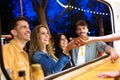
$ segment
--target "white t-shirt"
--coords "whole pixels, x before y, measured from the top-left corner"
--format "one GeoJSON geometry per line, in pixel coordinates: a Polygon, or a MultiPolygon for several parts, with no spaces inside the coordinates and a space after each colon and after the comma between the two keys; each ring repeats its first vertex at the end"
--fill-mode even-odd
{"type": "Polygon", "coordinates": [[[85,63],[85,46],[81,46],[80,48],[79,46],[79,49],[77,61],[77,65],[81,65],[81,64],[85,63]]]}

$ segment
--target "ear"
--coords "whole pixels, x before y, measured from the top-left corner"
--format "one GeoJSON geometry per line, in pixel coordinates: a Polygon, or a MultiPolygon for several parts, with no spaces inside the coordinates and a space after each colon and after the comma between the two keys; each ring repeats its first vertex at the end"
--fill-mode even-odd
{"type": "Polygon", "coordinates": [[[11,30],[11,34],[13,35],[17,35],[17,31],[15,30],[11,30]]]}
{"type": "Polygon", "coordinates": [[[88,34],[89,30],[87,27],[87,32],[88,34]]]}
{"type": "Polygon", "coordinates": [[[85,26],[85,31],[88,32],[89,32],[89,30],[87,26],[85,26]]]}

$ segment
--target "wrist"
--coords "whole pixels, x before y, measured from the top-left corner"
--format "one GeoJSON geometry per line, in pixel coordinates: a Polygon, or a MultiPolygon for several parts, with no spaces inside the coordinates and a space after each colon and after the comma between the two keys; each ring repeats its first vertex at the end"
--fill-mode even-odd
{"type": "Polygon", "coordinates": [[[67,48],[63,50],[64,55],[65,54],[68,54],[69,51],[67,49],[67,48]]]}
{"type": "Polygon", "coordinates": [[[68,47],[66,47],[63,51],[63,52],[65,55],[69,55],[69,51],[70,51],[68,47]]]}

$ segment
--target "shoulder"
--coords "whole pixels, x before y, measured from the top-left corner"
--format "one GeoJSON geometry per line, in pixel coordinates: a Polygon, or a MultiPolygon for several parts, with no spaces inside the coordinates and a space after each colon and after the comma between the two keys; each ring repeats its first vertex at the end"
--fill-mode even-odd
{"type": "Polygon", "coordinates": [[[34,54],[35,56],[40,55],[44,55],[45,53],[41,51],[35,51],[34,54]]]}
{"type": "Polygon", "coordinates": [[[42,59],[47,57],[47,54],[41,51],[35,51],[32,56],[32,61],[38,61],[42,59]]]}
{"type": "Polygon", "coordinates": [[[35,51],[33,54],[33,58],[41,57],[42,56],[46,56],[46,53],[45,53],[41,51],[35,51]]]}
{"type": "Polygon", "coordinates": [[[15,51],[15,48],[9,43],[8,43],[2,46],[3,53],[4,51],[5,53],[8,52],[10,53],[15,51]]]}
{"type": "Polygon", "coordinates": [[[9,43],[2,45],[2,48],[11,48],[11,47],[10,43],[9,43]]]}
{"type": "Polygon", "coordinates": [[[106,43],[102,41],[98,41],[98,42],[95,43],[99,45],[101,44],[102,45],[108,45],[106,43]]]}

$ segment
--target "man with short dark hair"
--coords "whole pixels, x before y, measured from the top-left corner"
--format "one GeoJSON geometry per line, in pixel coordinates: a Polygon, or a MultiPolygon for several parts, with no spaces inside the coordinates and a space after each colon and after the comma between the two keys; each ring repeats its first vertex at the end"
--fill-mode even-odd
{"type": "MultiPolygon", "coordinates": [[[[100,51],[101,52],[105,52],[109,54],[110,54],[110,56],[111,58],[116,60],[117,58],[118,60],[118,53],[110,46],[103,42],[95,42],[88,44],[89,45],[82,46],[78,48],[76,48],[71,51],[71,55],[72,59],[74,65],[80,65],[84,63],[94,59],[97,58],[97,57],[100,51]]],[[[79,20],[76,24],[76,31],[75,31],[78,36],[82,38],[86,37],[85,40],[86,39],[87,39],[86,35],[87,36],[88,31],[88,27],[86,22],[82,20],[79,20]]]]}
{"type": "Polygon", "coordinates": [[[12,40],[7,44],[3,45],[3,58],[5,67],[12,80],[30,80],[30,71],[29,62],[28,55],[23,49],[26,44],[30,39],[30,33],[31,33],[27,19],[23,17],[18,17],[14,19],[11,23],[12,23],[10,27],[10,31],[12,35],[12,40]]]}

